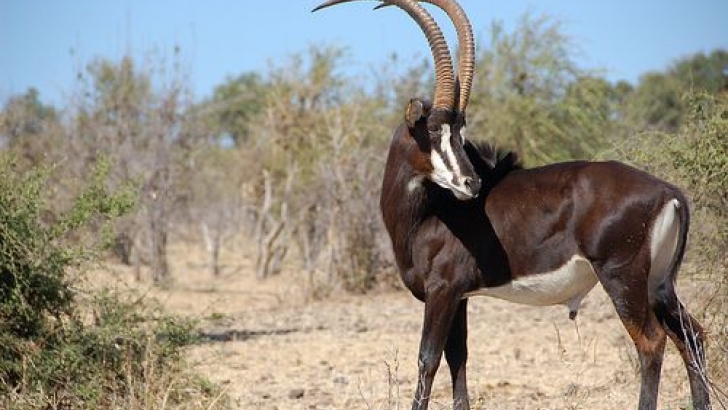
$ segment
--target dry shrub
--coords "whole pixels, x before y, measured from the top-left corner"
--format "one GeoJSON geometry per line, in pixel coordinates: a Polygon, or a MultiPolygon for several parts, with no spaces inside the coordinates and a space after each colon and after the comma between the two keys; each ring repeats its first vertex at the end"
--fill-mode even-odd
{"type": "Polygon", "coordinates": [[[371,96],[336,71],[343,55],[338,49],[314,48],[305,56],[295,56],[292,62],[279,68],[273,67],[267,78],[269,91],[263,98],[260,114],[248,126],[252,136],[249,143],[239,148],[240,161],[248,172],[243,183],[244,202],[254,205],[251,235],[257,243],[257,259],[266,261],[259,270],[259,278],[283,272],[282,268],[292,263],[296,265],[295,271],[304,271],[309,296],[316,298],[341,290],[358,293],[367,291],[376,285],[385,264],[391,264],[386,256],[388,242],[379,216],[378,201],[386,142],[392,134],[391,125],[386,125],[388,114],[385,102],[371,96]]]}

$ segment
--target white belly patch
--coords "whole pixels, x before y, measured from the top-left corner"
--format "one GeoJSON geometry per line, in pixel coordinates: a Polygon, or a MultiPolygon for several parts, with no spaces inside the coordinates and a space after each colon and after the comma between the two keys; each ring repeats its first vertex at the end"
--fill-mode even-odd
{"type": "Polygon", "coordinates": [[[496,287],[484,288],[465,294],[464,298],[475,296],[489,296],[518,303],[539,306],[546,306],[562,304],[568,306],[570,311],[570,317],[574,318],[582,300],[596,284],[598,280],[591,263],[584,257],[576,255],[555,271],[534,274],[518,278],[505,285],[496,287]]]}

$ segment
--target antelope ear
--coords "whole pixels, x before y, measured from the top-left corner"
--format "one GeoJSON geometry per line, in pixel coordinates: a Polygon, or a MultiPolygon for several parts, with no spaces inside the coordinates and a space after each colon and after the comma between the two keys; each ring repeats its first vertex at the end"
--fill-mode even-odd
{"type": "Polygon", "coordinates": [[[417,99],[411,99],[408,104],[406,108],[405,115],[405,122],[409,128],[414,128],[417,121],[419,121],[422,117],[426,115],[425,111],[426,109],[425,104],[421,100],[417,99]]]}

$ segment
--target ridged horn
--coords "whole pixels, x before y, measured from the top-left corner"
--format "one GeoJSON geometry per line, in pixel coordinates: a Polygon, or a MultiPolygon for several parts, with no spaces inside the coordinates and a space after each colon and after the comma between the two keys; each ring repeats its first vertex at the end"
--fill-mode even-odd
{"type": "MultiPolygon", "coordinates": [[[[439,27],[428,12],[414,0],[384,0],[385,3],[398,6],[409,14],[418,24],[427,38],[435,62],[436,82],[433,109],[450,110],[455,109],[455,81],[452,61],[446,41],[439,27]]],[[[320,5],[311,11],[314,12],[335,5],[359,0],[330,0],[320,5]]]]}
{"type": "MultiPolygon", "coordinates": [[[[418,1],[432,4],[440,8],[446,13],[453,23],[457,32],[459,47],[458,79],[460,84],[460,95],[457,109],[464,113],[468,105],[474,75],[475,59],[475,42],[471,23],[462,7],[454,0],[420,0],[418,1]]],[[[389,7],[390,3],[384,2],[375,8],[389,7]]]]}

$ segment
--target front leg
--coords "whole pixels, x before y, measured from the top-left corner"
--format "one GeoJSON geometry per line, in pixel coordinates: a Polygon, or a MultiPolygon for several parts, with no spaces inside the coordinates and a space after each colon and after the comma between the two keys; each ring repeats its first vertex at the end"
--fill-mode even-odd
{"type": "Polygon", "coordinates": [[[425,299],[425,308],[423,328],[419,352],[419,374],[417,387],[412,407],[413,410],[426,410],[428,407],[433,380],[439,366],[455,315],[458,310],[461,295],[455,293],[449,286],[442,284],[435,288],[428,289],[425,299]]]}
{"type": "Polygon", "coordinates": [[[450,369],[452,382],[454,405],[454,410],[469,410],[469,401],[466,378],[467,344],[467,298],[460,302],[451,326],[445,349],[445,356],[450,369]]]}

